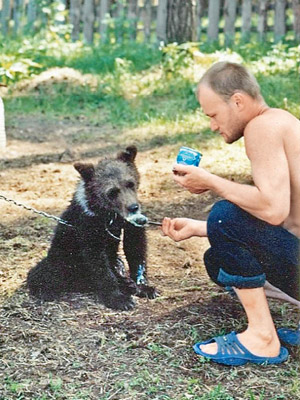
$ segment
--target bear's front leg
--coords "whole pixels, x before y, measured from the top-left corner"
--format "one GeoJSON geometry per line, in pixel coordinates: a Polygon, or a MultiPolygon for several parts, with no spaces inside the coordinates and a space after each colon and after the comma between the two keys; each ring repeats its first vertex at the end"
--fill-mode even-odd
{"type": "Polygon", "coordinates": [[[84,253],[85,266],[89,277],[90,283],[101,302],[103,302],[105,306],[117,310],[121,310],[125,311],[133,309],[135,305],[135,303],[130,293],[122,291],[120,289],[119,283],[117,278],[113,272],[107,256],[104,251],[97,254],[92,254],[90,246],[84,253]]]}
{"type": "Polygon", "coordinates": [[[124,241],[123,246],[125,255],[129,266],[131,279],[136,283],[137,287],[137,291],[136,295],[140,297],[146,297],[152,299],[158,296],[156,288],[148,285],[147,275],[146,252],[147,248],[146,235],[145,228],[139,227],[134,226],[129,223],[127,223],[124,229],[124,241]]]}
{"type": "Polygon", "coordinates": [[[114,273],[118,281],[120,290],[124,293],[133,295],[137,294],[138,289],[136,284],[131,278],[127,276],[125,269],[125,265],[120,257],[117,257],[117,259],[115,263],[113,263],[115,266],[113,270],[114,273]]]}

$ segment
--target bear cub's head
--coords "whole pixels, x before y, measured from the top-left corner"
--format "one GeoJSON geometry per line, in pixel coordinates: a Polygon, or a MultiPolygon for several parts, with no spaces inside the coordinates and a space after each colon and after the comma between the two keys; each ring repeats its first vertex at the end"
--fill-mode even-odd
{"type": "Polygon", "coordinates": [[[137,196],[137,191],[139,184],[139,175],[134,162],[137,154],[137,148],[133,145],[128,147],[123,151],[119,152],[116,157],[102,160],[95,167],[93,164],[75,163],[74,167],[80,174],[82,178],[77,188],[75,195],[75,200],[82,208],[84,212],[90,215],[101,215],[109,213],[115,213],[134,225],[139,226],[144,226],[147,222],[147,217],[141,214],[141,208],[137,196]]]}

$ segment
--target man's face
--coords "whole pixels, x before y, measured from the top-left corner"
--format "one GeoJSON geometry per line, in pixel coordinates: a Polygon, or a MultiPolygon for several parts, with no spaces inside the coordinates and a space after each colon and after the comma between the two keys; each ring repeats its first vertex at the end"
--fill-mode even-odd
{"type": "Polygon", "coordinates": [[[226,102],[210,88],[205,85],[201,85],[198,92],[198,99],[203,111],[210,119],[210,126],[212,131],[218,131],[226,143],[232,143],[239,139],[243,136],[244,129],[246,125],[245,121],[242,120],[239,110],[235,102],[231,99],[227,102],[226,102]]]}

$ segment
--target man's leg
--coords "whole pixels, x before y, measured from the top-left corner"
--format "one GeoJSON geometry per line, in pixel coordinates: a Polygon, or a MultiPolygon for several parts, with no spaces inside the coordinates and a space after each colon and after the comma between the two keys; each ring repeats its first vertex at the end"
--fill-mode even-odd
{"type": "MultiPolygon", "coordinates": [[[[234,288],[245,310],[248,320],[248,326],[245,331],[237,335],[243,346],[256,356],[277,357],[280,351],[280,343],[270,312],[264,288],[266,278],[264,269],[266,260],[271,262],[267,271],[271,273],[272,277],[277,274],[277,280],[292,292],[289,282],[293,282],[297,272],[298,240],[288,233],[280,228],[273,227],[251,216],[227,201],[221,201],[215,205],[208,219],[208,236],[211,247],[206,253],[204,259],[208,274],[218,284],[225,287],[230,286],[234,288]],[[274,246],[274,243],[281,243],[282,247],[274,246]],[[286,258],[289,264],[285,266],[286,258]],[[278,263],[284,267],[278,267],[278,263]]],[[[267,284],[267,294],[277,298],[296,303],[297,301],[279,289],[267,284]]],[[[199,347],[205,354],[217,354],[217,343],[213,343],[203,344],[199,347]]]]}
{"type": "MultiPolygon", "coordinates": [[[[248,320],[248,328],[243,332],[238,334],[237,336],[240,342],[252,353],[257,356],[274,357],[278,356],[280,349],[280,343],[277,334],[270,312],[265,293],[263,288],[241,289],[234,288],[245,310],[248,320]]],[[[200,346],[201,350],[209,354],[217,354],[217,345],[215,342],[210,344],[200,346]]]]}

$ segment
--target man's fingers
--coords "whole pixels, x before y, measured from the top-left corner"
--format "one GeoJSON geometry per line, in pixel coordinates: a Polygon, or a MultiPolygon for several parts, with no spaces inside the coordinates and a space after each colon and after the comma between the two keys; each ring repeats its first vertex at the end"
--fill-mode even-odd
{"type": "Polygon", "coordinates": [[[176,240],[176,238],[174,236],[174,222],[172,219],[165,217],[163,220],[162,224],[162,228],[163,234],[168,236],[174,240],[176,240]]]}
{"type": "Polygon", "coordinates": [[[188,166],[181,164],[174,164],[172,170],[173,174],[175,175],[182,176],[186,175],[188,171],[187,172],[188,166]]]}

